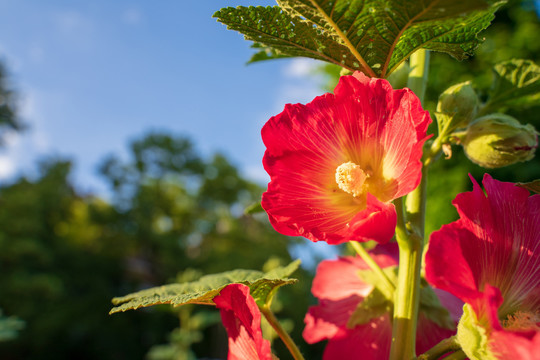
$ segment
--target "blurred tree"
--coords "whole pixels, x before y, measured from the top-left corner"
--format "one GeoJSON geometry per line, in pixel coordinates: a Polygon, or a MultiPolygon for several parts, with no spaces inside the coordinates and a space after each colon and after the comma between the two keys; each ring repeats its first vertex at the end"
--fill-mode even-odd
{"type": "MultiPolygon", "coordinates": [[[[261,188],[241,177],[235,167],[222,155],[217,154],[208,160],[201,158],[187,138],[153,133],[131,143],[130,158],[125,161],[115,156],[110,156],[100,165],[101,172],[111,187],[112,196],[109,202],[96,197],[79,195],[70,181],[70,162],[52,159],[41,163],[38,177],[34,179],[21,178],[12,184],[0,187],[0,250],[0,306],[7,314],[16,315],[27,324],[17,339],[0,343],[0,359],[132,359],[143,358],[153,345],[166,343],[170,331],[180,323],[180,328],[171,335],[172,343],[185,353],[195,341],[201,341],[189,350],[199,356],[222,357],[226,351],[226,337],[221,325],[217,325],[211,309],[195,307],[173,316],[169,307],[158,307],[108,316],[111,298],[148,287],[172,282],[187,269],[201,273],[212,273],[239,268],[260,269],[271,255],[274,266],[290,262],[289,239],[276,233],[269,225],[265,217],[244,216],[242,211],[247,205],[260,200],[261,188]],[[185,336],[187,331],[205,336],[185,336]]],[[[275,304],[282,309],[280,316],[293,319],[296,324],[301,324],[309,300],[306,296],[311,283],[309,274],[300,272],[301,284],[281,291],[275,304]]],[[[163,355],[165,347],[152,351],[153,356],[163,355]]],[[[294,334],[299,339],[302,327],[298,325],[294,334]]]]}
{"type": "Polygon", "coordinates": [[[0,144],[7,131],[17,131],[22,130],[23,126],[17,114],[17,109],[16,105],[17,97],[9,81],[7,70],[2,62],[0,60],[0,144]]]}

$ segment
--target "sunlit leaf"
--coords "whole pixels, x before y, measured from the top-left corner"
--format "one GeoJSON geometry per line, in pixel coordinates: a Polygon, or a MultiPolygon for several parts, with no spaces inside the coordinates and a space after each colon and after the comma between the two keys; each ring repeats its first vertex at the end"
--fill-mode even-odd
{"type": "Polygon", "coordinates": [[[490,98],[482,110],[482,114],[486,114],[493,112],[502,107],[515,105],[520,107],[536,105],[540,104],[540,67],[536,65],[533,61],[516,59],[497,64],[494,68],[494,79],[492,88],[490,92],[490,98]]]}
{"type": "Polygon", "coordinates": [[[265,273],[253,270],[234,270],[217,274],[203,276],[199,280],[191,282],[171,284],[144,290],[121,297],[114,298],[112,301],[115,306],[109,314],[161,304],[169,304],[176,306],[187,304],[197,304],[214,305],[213,300],[225,286],[235,283],[241,283],[250,287],[250,292],[257,304],[261,306],[270,302],[273,295],[278,288],[284,285],[295,283],[296,279],[287,278],[299,267],[301,261],[297,260],[286,266],[277,268],[265,273]]]}
{"type": "Polygon", "coordinates": [[[213,15],[230,29],[241,32],[247,39],[274,49],[273,53],[266,51],[264,56],[258,54],[255,60],[270,59],[285,56],[304,56],[337,64],[350,70],[360,70],[371,76],[386,77],[415,51],[421,48],[445,52],[460,60],[470,55],[479,44],[478,33],[488,26],[493,18],[493,13],[506,1],[466,0],[429,0],[423,1],[411,0],[391,1],[369,0],[278,0],[279,7],[228,7],[220,10],[213,15]]]}

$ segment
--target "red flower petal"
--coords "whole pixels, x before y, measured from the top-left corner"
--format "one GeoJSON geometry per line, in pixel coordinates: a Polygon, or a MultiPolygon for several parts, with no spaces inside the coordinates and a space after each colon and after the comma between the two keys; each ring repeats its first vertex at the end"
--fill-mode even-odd
{"type": "Polygon", "coordinates": [[[492,352],[496,354],[501,359],[537,360],[538,360],[540,348],[540,331],[536,330],[521,332],[503,331],[496,331],[491,334],[491,340],[490,347],[492,352]]]}
{"type": "Polygon", "coordinates": [[[540,247],[540,195],[529,196],[528,191],[513,184],[496,181],[486,174],[483,181],[487,197],[475,181],[473,191],[460,194],[453,201],[460,215],[460,220],[444,226],[432,235],[428,252],[426,256],[426,278],[435,286],[450,292],[471,304],[478,298],[483,297],[482,293],[488,284],[499,289],[504,299],[503,307],[500,311],[504,314],[525,306],[528,312],[540,308],[540,247]]]}
{"type": "Polygon", "coordinates": [[[422,145],[426,138],[425,132],[430,122],[429,114],[421,108],[419,101],[410,90],[393,90],[386,80],[368,78],[360,74],[342,77],[333,94],[326,94],[315,99],[307,105],[286,105],[283,112],[271,118],[262,129],[262,137],[267,149],[262,162],[271,179],[267,192],[263,194],[262,204],[276,230],[286,235],[306,237],[313,241],[323,240],[331,244],[337,244],[352,240],[360,241],[373,240],[383,243],[389,241],[393,235],[395,227],[395,212],[389,202],[410,192],[419,184],[421,173],[422,145]],[[348,178],[354,191],[336,183],[336,168],[349,164],[357,167],[362,175],[361,180],[357,178],[348,178]]]}
{"type": "MultiPolygon", "coordinates": [[[[319,264],[312,288],[312,292],[319,300],[319,305],[311,307],[306,315],[303,337],[309,344],[328,339],[328,343],[323,356],[323,360],[337,360],[358,358],[360,353],[362,359],[375,360],[387,358],[389,354],[392,334],[392,325],[388,314],[372,319],[368,323],[351,328],[347,328],[347,323],[360,302],[371,292],[373,286],[362,281],[358,275],[358,271],[370,269],[360,257],[343,257],[336,260],[325,260],[319,264]]],[[[427,350],[445,338],[454,335],[455,330],[444,329],[440,327],[421,313],[418,324],[417,350],[423,352],[427,350]]],[[[369,253],[382,268],[397,265],[397,243],[391,243],[386,245],[378,246],[369,253]]],[[[449,294],[438,291],[437,294],[444,305],[450,304],[449,311],[456,321],[461,313],[462,303],[449,294]]]]}
{"type": "Polygon", "coordinates": [[[540,195],[529,196],[528,191],[513,184],[496,181],[486,174],[483,181],[486,194],[473,179],[473,191],[460,194],[453,200],[460,216],[460,220],[444,226],[438,231],[432,234],[428,251],[426,255],[426,278],[433,285],[457,296],[472,306],[481,324],[486,327],[487,332],[490,337],[489,346],[500,359],[509,358],[505,354],[510,354],[517,359],[532,359],[530,350],[540,342],[536,336],[538,325],[526,325],[522,332],[504,329],[506,318],[518,312],[537,315],[540,311],[540,195]],[[521,357],[516,357],[518,353],[526,354],[521,357]]]}
{"type": "Polygon", "coordinates": [[[272,358],[269,342],[262,338],[262,332],[260,327],[261,319],[261,314],[254,300],[249,293],[249,287],[242,284],[231,284],[222,289],[219,295],[212,300],[220,310],[222,321],[227,331],[229,338],[229,351],[228,360],[271,360],[272,358]]]}

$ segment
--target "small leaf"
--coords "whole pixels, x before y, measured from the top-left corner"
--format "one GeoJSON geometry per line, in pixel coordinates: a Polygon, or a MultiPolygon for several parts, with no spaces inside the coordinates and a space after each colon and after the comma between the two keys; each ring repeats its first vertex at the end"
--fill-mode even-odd
{"type": "Polygon", "coordinates": [[[387,313],[391,313],[393,306],[393,299],[389,299],[380,291],[375,287],[372,292],[360,302],[355,310],[348,320],[347,324],[347,328],[351,329],[358,325],[362,325],[367,324],[371,320],[379,317],[387,313]]]}
{"type": "Polygon", "coordinates": [[[249,215],[264,212],[264,209],[263,209],[260,201],[259,201],[250,205],[244,210],[244,214],[249,215]]]}
{"type": "Polygon", "coordinates": [[[512,106],[530,106],[540,104],[540,97],[538,94],[540,91],[540,67],[530,60],[521,60],[515,59],[494,65],[494,79],[489,100],[480,113],[487,114],[495,111],[503,107],[512,106]]]}
{"type": "Polygon", "coordinates": [[[540,180],[534,180],[534,181],[526,183],[516,183],[516,185],[524,188],[534,193],[539,194],[540,192],[540,180]]]}
{"type": "Polygon", "coordinates": [[[479,44],[478,33],[489,26],[495,11],[506,1],[468,0],[429,0],[423,1],[411,0],[391,1],[369,0],[278,0],[279,7],[251,7],[223,8],[213,15],[230,29],[241,32],[247,39],[274,49],[271,53],[257,55],[256,60],[269,59],[286,56],[303,56],[334,63],[352,71],[359,70],[370,76],[386,77],[414,52],[421,48],[445,52],[460,60],[471,54],[479,44]]]}
{"type": "Polygon", "coordinates": [[[250,293],[260,307],[270,302],[276,290],[281,286],[297,282],[296,279],[286,278],[299,267],[301,261],[297,260],[286,266],[274,269],[266,273],[253,270],[236,270],[204,276],[196,281],[184,283],[176,283],[144,290],[121,297],[113,298],[112,303],[117,306],[111,310],[110,314],[123,311],[160,304],[169,304],[176,306],[187,304],[199,304],[214,305],[212,300],[225,286],[235,283],[241,283],[250,287],[250,293]]]}

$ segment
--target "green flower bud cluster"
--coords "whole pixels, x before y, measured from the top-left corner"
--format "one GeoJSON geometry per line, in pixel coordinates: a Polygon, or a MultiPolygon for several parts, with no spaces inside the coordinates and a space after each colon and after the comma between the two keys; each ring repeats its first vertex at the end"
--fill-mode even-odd
{"type": "Polygon", "coordinates": [[[477,118],[481,105],[478,97],[469,80],[468,81],[450,87],[441,94],[438,101],[436,116],[438,121],[440,142],[447,145],[445,152],[449,157],[451,153],[449,142],[456,141],[462,145],[467,156],[471,161],[485,168],[497,168],[532,159],[538,144],[537,132],[531,124],[523,125],[517,119],[504,114],[494,113],[477,118]]]}
{"type": "MultiPolygon", "coordinates": [[[[469,122],[473,120],[478,110],[480,102],[477,95],[469,81],[454,85],[444,91],[439,98],[436,115],[440,126],[443,125],[446,133],[448,133],[456,129],[466,127],[469,122]]],[[[439,127],[439,131],[443,130],[443,128],[439,127]]]]}
{"type": "Polygon", "coordinates": [[[473,162],[485,168],[497,168],[529,160],[533,158],[538,144],[538,137],[535,129],[531,124],[523,125],[513,117],[507,115],[495,113],[481,117],[470,123],[461,141],[466,155],[473,162]]]}

